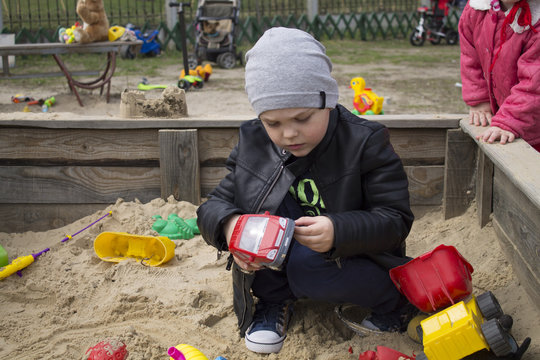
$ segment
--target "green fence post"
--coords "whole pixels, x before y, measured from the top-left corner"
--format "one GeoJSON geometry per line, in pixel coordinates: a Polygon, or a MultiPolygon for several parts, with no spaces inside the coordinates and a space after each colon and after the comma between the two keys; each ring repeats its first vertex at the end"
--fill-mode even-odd
{"type": "Polygon", "coordinates": [[[360,37],[362,41],[367,41],[366,28],[366,23],[365,25],[366,20],[366,16],[365,13],[361,13],[360,16],[359,26],[360,32],[360,37]]]}

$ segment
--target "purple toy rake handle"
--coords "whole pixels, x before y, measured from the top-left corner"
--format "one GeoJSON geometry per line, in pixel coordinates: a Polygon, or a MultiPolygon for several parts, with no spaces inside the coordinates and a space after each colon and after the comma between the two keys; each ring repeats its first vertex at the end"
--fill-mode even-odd
{"type": "Polygon", "coordinates": [[[70,239],[87,229],[103,219],[110,215],[112,215],[112,211],[109,211],[108,213],[100,218],[89,225],[82,229],[70,236],[69,235],[64,238],[61,242],[65,242],[70,239]]]}
{"type": "MultiPolygon", "coordinates": [[[[33,254],[30,254],[33,256],[34,260],[38,258],[41,255],[46,252],[50,250],[50,248],[47,248],[37,253],[33,254]]],[[[21,270],[19,270],[15,273],[20,277],[22,277],[22,273],[21,270]]]]}
{"type": "Polygon", "coordinates": [[[37,253],[31,255],[34,257],[34,261],[36,259],[41,255],[46,252],[50,250],[50,248],[47,248],[37,253]]]}

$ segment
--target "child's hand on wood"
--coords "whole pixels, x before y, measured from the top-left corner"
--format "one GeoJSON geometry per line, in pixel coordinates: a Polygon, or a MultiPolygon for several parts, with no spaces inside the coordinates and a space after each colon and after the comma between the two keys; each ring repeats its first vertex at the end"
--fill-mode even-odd
{"type": "Polygon", "coordinates": [[[469,120],[470,124],[477,126],[486,126],[490,124],[492,116],[490,103],[486,102],[487,103],[481,103],[477,105],[469,107],[469,113],[470,117],[469,120]]]}
{"type": "Polygon", "coordinates": [[[297,241],[303,245],[317,252],[323,253],[328,251],[333,247],[334,239],[334,227],[332,222],[327,216],[316,216],[314,217],[301,217],[295,221],[295,229],[294,236],[297,241]]]}
{"type": "Polygon", "coordinates": [[[492,126],[481,134],[475,137],[480,140],[488,143],[492,143],[500,139],[500,144],[504,144],[508,143],[513,142],[515,138],[514,134],[508,131],[502,129],[496,126],[492,126]]]}

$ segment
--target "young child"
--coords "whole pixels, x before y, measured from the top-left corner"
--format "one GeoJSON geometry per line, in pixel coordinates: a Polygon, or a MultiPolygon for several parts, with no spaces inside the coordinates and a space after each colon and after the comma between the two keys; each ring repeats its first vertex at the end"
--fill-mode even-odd
{"type": "Polygon", "coordinates": [[[353,303],[373,310],[362,325],[374,331],[404,331],[408,321],[415,313],[414,308],[401,296],[389,277],[389,268],[406,263],[405,242],[413,221],[409,203],[408,181],[400,159],[391,146],[387,129],[381,124],[361,119],[338,104],[338,85],[331,75],[332,65],[322,45],[306,32],[297,29],[273,28],[266,32],[246,55],[245,86],[249,100],[258,117],[243,124],[239,132],[239,141],[226,162],[230,172],[198,210],[198,225],[205,240],[220,251],[227,251],[233,228],[240,214],[256,214],[266,212],[296,220],[294,238],[284,271],[261,268],[234,258],[233,275],[234,307],[241,333],[249,350],[262,353],[279,352],[285,339],[293,301],[299,297],[334,303],[353,303]],[[253,313],[254,300],[252,293],[258,300],[253,313]]]}
{"type": "Polygon", "coordinates": [[[461,70],[463,99],[470,108],[470,124],[485,126],[492,124],[478,138],[489,143],[499,140],[502,145],[520,136],[540,152],[540,0],[470,0],[463,11],[459,24],[461,51],[461,70]]]}

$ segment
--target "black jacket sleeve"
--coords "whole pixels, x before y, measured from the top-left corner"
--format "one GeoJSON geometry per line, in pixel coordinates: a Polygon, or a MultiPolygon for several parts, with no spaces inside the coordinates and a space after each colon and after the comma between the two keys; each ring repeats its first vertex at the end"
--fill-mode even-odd
{"type": "Polygon", "coordinates": [[[197,223],[203,237],[208,244],[213,246],[220,250],[228,250],[226,241],[223,230],[223,226],[230,216],[243,213],[243,211],[234,205],[235,195],[235,187],[234,170],[236,166],[236,159],[239,147],[235,147],[227,160],[226,167],[231,171],[210,194],[208,200],[199,206],[197,213],[197,223]]]}
{"type": "Polygon", "coordinates": [[[367,254],[389,253],[398,256],[404,256],[404,242],[411,228],[414,217],[410,209],[409,201],[408,180],[400,159],[389,142],[388,130],[383,127],[372,133],[364,144],[360,160],[361,176],[361,191],[363,195],[363,204],[361,210],[330,212],[326,215],[333,221],[335,234],[334,249],[330,256],[333,258],[367,254]]]}

